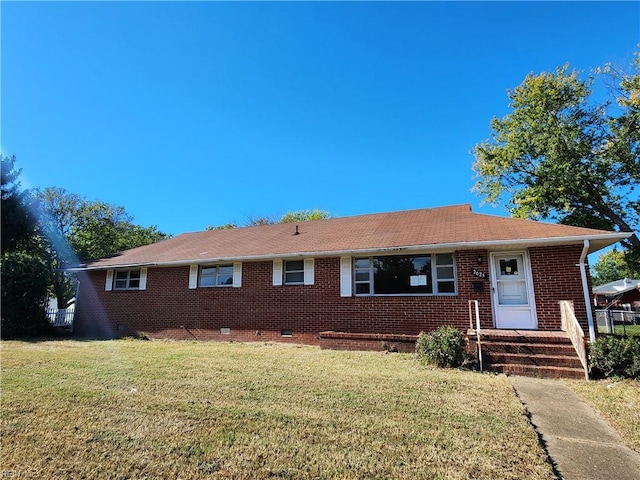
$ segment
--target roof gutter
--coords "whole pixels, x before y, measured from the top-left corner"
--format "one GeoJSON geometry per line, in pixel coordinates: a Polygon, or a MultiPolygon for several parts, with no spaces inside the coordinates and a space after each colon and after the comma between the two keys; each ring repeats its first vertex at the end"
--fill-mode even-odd
{"type": "MultiPolygon", "coordinates": [[[[377,248],[339,250],[331,251],[323,251],[295,252],[255,255],[236,257],[220,257],[200,258],[155,262],[146,262],[92,266],[79,266],[63,269],[70,272],[149,266],[167,267],[226,261],[255,261],[293,258],[339,256],[352,255],[364,255],[384,253],[406,252],[445,251],[464,249],[487,248],[493,247],[502,248],[512,247],[556,245],[569,244],[575,244],[580,239],[573,236],[560,237],[533,239],[490,240],[484,241],[458,242],[377,248]]],[[[631,236],[633,232],[617,232],[615,233],[583,237],[585,242],[590,245],[589,240],[608,240],[612,244],[631,236]]]]}
{"type": "Polygon", "coordinates": [[[596,338],[593,315],[593,311],[591,305],[591,298],[589,290],[587,273],[585,260],[589,252],[590,243],[588,239],[585,239],[583,248],[579,264],[581,274],[582,284],[588,324],[590,342],[595,342],[596,338]]]}

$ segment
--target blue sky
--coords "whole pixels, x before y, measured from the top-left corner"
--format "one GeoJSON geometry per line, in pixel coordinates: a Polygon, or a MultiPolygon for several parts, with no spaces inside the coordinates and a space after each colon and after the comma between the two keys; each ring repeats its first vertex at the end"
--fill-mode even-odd
{"type": "Polygon", "coordinates": [[[25,187],[59,186],[88,198],[124,206],[138,224],[175,234],[233,222],[243,224],[251,217],[278,217],[290,210],[319,208],[340,216],[467,203],[476,211],[505,215],[504,209],[480,205],[482,199],[473,194],[472,147],[488,137],[490,118],[508,113],[507,90],[520,84],[527,74],[551,70],[565,63],[582,72],[609,62],[626,67],[640,39],[640,2],[67,2],[1,2],[1,154],[17,156],[25,187]]]}

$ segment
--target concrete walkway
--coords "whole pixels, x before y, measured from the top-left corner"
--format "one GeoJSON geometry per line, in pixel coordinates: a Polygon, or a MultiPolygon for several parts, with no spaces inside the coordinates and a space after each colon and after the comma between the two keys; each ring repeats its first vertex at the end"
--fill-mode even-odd
{"type": "Polygon", "coordinates": [[[614,430],[589,406],[559,380],[553,380],[514,376],[508,377],[518,396],[529,413],[531,421],[538,433],[557,472],[565,480],[640,480],[640,455],[624,445],[618,433],[614,430]]]}

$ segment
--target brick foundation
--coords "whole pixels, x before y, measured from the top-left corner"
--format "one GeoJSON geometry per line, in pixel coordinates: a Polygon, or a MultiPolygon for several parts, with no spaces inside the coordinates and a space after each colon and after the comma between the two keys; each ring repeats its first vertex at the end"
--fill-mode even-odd
{"type": "Polygon", "coordinates": [[[415,351],[415,347],[416,335],[402,335],[359,333],[333,332],[322,332],[319,334],[320,342],[320,347],[324,349],[343,350],[376,350],[394,352],[410,353],[415,351]]]}

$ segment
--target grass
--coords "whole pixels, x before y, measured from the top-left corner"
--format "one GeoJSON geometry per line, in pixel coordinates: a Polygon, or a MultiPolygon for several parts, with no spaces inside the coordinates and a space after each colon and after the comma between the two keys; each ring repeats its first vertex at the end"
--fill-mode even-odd
{"type": "MultiPolygon", "coordinates": [[[[640,325],[627,325],[618,324],[614,325],[614,335],[625,336],[623,335],[630,336],[636,336],[640,337],[640,325]]],[[[599,326],[599,334],[606,334],[604,327],[600,328],[599,326]]]]}
{"type": "Polygon", "coordinates": [[[640,336],[640,325],[615,325],[614,328],[615,334],[619,335],[636,336],[640,336]]]}
{"type": "Polygon", "coordinates": [[[616,381],[607,379],[587,382],[565,380],[566,385],[580,396],[589,404],[619,432],[629,447],[640,454],[640,380],[626,380],[616,381]]]}
{"type": "Polygon", "coordinates": [[[555,479],[522,407],[504,376],[423,367],[409,354],[324,351],[314,347],[257,343],[177,342],[123,340],[98,342],[58,341],[33,342],[2,341],[2,425],[0,474],[36,478],[125,478],[228,479],[295,478],[342,479],[379,478],[412,479],[555,479]]]}

